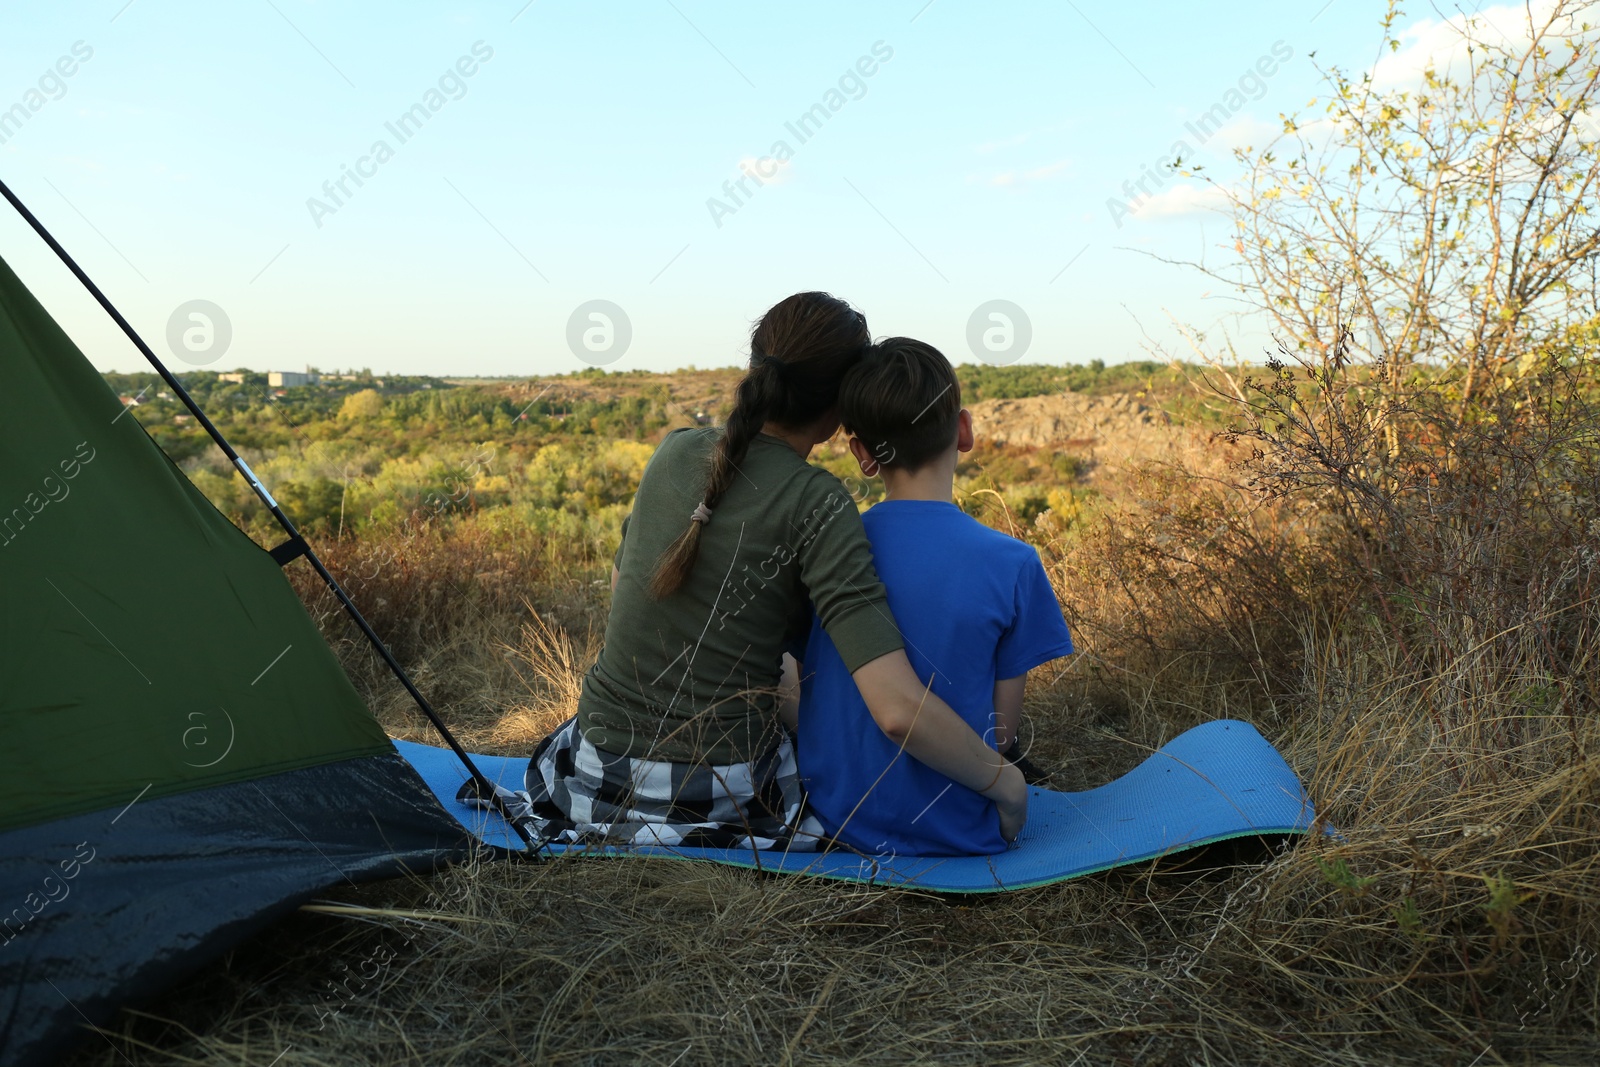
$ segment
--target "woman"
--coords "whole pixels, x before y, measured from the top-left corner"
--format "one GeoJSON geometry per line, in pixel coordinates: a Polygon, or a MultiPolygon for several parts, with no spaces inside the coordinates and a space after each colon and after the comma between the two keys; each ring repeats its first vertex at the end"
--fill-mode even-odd
{"type": "Polygon", "coordinates": [[[812,448],[835,434],[838,384],[871,343],[863,315],[826,293],[792,295],[766,312],[752,333],[750,363],[725,428],[685,428],[666,436],[643,474],[612,572],[613,597],[602,651],[584,681],[576,715],[539,745],[526,774],[536,829],[556,841],[601,840],[722,847],[817,848],[821,827],[805,814],[790,738],[779,721],[778,694],[783,651],[806,633],[812,605],[851,670],[874,721],[910,755],[998,803],[1004,836],[1013,840],[1027,814],[1024,778],[918,680],[911,668],[876,575],[857,508],[837,477],[806,462],[812,448]]]}

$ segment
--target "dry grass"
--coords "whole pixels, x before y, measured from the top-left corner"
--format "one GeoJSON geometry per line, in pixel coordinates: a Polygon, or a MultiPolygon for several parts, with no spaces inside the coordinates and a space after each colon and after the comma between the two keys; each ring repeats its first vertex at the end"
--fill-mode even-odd
{"type": "MultiPolygon", "coordinates": [[[[959,900],[660,860],[475,861],[431,878],[339,891],[113,1026],[76,1063],[168,1064],[790,1063],[1335,1064],[1591,1064],[1600,1060],[1600,788],[1596,725],[1580,677],[1552,675],[1551,629],[1532,615],[1467,640],[1439,613],[1434,656],[1349,588],[1337,541],[1319,512],[1283,501],[1267,506],[1216,481],[1217,461],[1196,455],[1190,471],[1148,470],[1099,516],[1037,528],[1083,652],[1030,690],[1033,753],[1070,790],[1101,784],[1186,727],[1224,714],[1253,721],[1280,747],[1339,834],[1217,870],[1137,867],[1007,896],[959,900]]],[[[372,577],[364,599],[385,601],[410,664],[426,664],[448,715],[471,748],[521,753],[571,711],[603,617],[602,563],[552,570],[537,551],[483,558],[445,541],[389,546],[406,564],[372,577]]],[[[1587,668],[1596,611],[1582,579],[1563,595],[1560,662],[1587,668]]],[[[340,650],[393,733],[425,736],[355,644],[340,650]]]]}

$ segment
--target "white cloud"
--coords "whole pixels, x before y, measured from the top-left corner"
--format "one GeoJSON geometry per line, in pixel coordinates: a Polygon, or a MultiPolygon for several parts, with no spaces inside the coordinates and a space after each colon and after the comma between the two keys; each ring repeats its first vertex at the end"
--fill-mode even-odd
{"type": "Polygon", "coordinates": [[[1018,146],[1026,142],[1032,135],[1026,132],[1009,137],[987,142],[974,146],[972,150],[979,154],[987,154],[1003,148],[1018,146]]]}
{"type": "Polygon", "coordinates": [[[1030,181],[1043,180],[1053,176],[1069,168],[1073,162],[1069,159],[1057,161],[1046,165],[1023,172],[1023,179],[1030,181]]]}
{"type": "Polygon", "coordinates": [[[1173,185],[1134,205],[1133,214],[1142,219],[1180,217],[1225,209],[1228,202],[1222,190],[1214,184],[1189,182],[1173,185]]]}
{"type": "Polygon", "coordinates": [[[1064,122],[1018,133],[985,142],[972,146],[972,151],[979,154],[987,154],[1003,149],[1017,147],[1039,136],[1063,131],[1073,128],[1078,124],[1076,120],[1069,120],[1064,122]]]}
{"type": "Polygon", "coordinates": [[[1267,121],[1242,111],[1212,135],[1204,147],[1220,149],[1226,154],[1237,148],[1262,148],[1283,134],[1282,120],[1267,121]]]}
{"type": "Polygon", "coordinates": [[[1061,175],[1072,167],[1073,163],[1072,159],[1063,159],[1034,168],[1002,171],[987,178],[987,184],[999,187],[1015,187],[1050,180],[1061,175]]]}
{"type": "MultiPolygon", "coordinates": [[[[1383,55],[1372,69],[1374,84],[1379,90],[1402,88],[1422,83],[1424,71],[1431,66],[1440,74],[1463,75],[1468,71],[1470,37],[1480,42],[1501,45],[1514,49],[1526,48],[1536,32],[1545,26],[1557,4],[1557,0],[1533,0],[1527,5],[1495,5],[1474,13],[1458,13],[1445,20],[1422,18],[1399,33],[1402,46],[1398,51],[1383,55]]],[[[1569,14],[1551,27],[1554,32],[1567,33],[1576,31],[1578,20],[1569,14]]]]}

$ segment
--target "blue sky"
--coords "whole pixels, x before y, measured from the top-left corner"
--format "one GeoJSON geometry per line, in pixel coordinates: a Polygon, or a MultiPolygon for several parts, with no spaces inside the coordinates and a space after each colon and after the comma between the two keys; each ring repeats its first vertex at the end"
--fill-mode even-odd
{"type": "MultiPolygon", "coordinates": [[[[1144,359],[1146,337],[1174,346],[1172,319],[1261,341],[1202,276],[1149,258],[1221,256],[1227,224],[1190,191],[1169,187],[1118,226],[1107,203],[1169,151],[1198,117],[1245,83],[1229,125],[1197,153],[1220,166],[1228,143],[1263,143],[1281,112],[1302,109],[1320,87],[1313,63],[1365,67],[1375,58],[1381,5],[1371,0],[1118,4],[952,0],[776,5],[688,0],[441,3],[125,0],[54,4],[0,2],[0,114],[20,103],[27,116],[0,126],[0,176],[29,204],[163,356],[172,312],[192,299],[214,302],[231,323],[231,345],[211,369],[352,368],[446,375],[529,375],[581,369],[566,336],[578,305],[606,299],[627,314],[632,339],[613,369],[727,365],[740,359],[751,320],[796,289],[826,288],[862,307],[875,333],[916,335],[969,362],[968,320],[987,300],[1011,301],[1032,324],[1026,362],[1144,359]],[[817,104],[827,116],[803,143],[788,126],[817,104]],[[403,140],[390,127],[415,104],[427,118],[403,140]]],[[[102,369],[142,369],[142,361],[9,209],[0,218],[0,251],[102,369]]]]}

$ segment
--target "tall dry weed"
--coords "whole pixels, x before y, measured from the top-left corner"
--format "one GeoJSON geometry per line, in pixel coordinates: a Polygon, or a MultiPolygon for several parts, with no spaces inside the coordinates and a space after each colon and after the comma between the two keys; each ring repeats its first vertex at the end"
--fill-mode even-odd
{"type": "MultiPolygon", "coordinates": [[[[529,698],[541,709],[551,704],[547,695],[580,659],[591,654],[592,633],[603,625],[603,583],[590,552],[553,563],[551,539],[514,526],[456,522],[406,525],[366,539],[344,538],[318,546],[325,563],[420,688],[466,742],[487,747],[524,743],[532,722],[549,716],[530,709],[529,698]]],[[[425,720],[336,600],[309,568],[290,566],[289,577],[375,714],[395,736],[434,741],[425,720]]]]}

